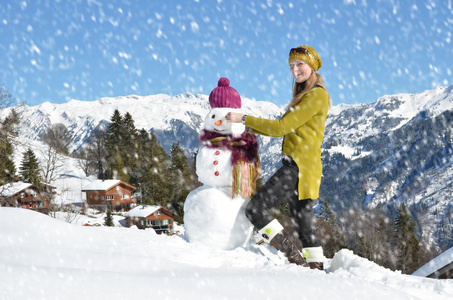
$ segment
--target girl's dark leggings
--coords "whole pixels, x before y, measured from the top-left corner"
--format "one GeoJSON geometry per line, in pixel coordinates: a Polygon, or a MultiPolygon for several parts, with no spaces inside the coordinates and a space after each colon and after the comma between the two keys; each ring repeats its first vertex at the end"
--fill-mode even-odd
{"type": "Polygon", "coordinates": [[[246,216],[255,227],[259,230],[263,228],[273,220],[269,214],[272,209],[286,200],[288,202],[295,229],[302,243],[303,247],[316,247],[320,246],[319,242],[316,237],[313,227],[313,199],[298,200],[298,167],[294,161],[289,157],[285,157],[282,161],[283,165],[265,184],[251,199],[246,208],[246,216]]]}

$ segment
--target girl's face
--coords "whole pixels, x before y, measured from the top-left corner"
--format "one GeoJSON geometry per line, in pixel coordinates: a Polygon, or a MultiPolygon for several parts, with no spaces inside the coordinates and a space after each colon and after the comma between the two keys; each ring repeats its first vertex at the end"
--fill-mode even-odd
{"type": "Polygon", "coordinates": [[[294,78],[297,83],[302,83],[306,81],[310,76],[312,72],[312,68],[306,63],[303,61],[299,59],[292,59],[290,63],[290,70],[294,78]]]}

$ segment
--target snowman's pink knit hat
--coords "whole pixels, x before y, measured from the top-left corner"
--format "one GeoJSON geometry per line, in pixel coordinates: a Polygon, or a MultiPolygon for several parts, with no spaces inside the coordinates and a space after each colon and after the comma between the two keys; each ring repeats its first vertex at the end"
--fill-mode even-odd
{"type": "Polygon", "coordinates": [[[229,78],[221,77],[218,82],[218,86],[210,93],[209,98],[209,102],[212,108],[224,108],[222,107],[231,108],[241,108],[241,98],[238,92],[234,88],[229,86],[230,84],[229,78]]]}

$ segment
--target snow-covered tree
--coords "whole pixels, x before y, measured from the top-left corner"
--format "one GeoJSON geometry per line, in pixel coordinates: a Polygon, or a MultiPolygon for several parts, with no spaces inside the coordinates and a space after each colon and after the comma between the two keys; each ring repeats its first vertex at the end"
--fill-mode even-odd
{"type": "Polygon", "coordinates": [[[106,226],[113,227],[114,225],[112,214],[110,206],[108,206],[105,218],[104,219],[104,225],[106,226]]]}
{"type": "Polygon", "coordinates": [[[401,270],[404,274],[409,274],[416,270],[419,265],[419,253],[420,249],[419,245],[419,241],[415,234],[416,223],[409,214],[404,204],[402,204],[395,219],[395,223],[396,253],[398,259],[397,264],[397,268],[401,270]]]}
{"type": "Polygon", "coordinates": [[[44,183],[51,185],[54,181],[60,177],[60,172],[64,166],[64,162],[63,158],[59,152],[54,148],[48,145],[45,151],[41,151],[41,155],[44,159],[44,162],[41,167],[41,172],[43,179],[44,183]]]}
{"type": "Polygon", "coordinates": [[[68,148],[70,144],[72,139],[72,135],[66,127],[66,126],[60,123],[52,125],[45,134],[43,138],[44,142],[57,151],[63,154],[68,155],[68,148]]]}
{"type": "Polygon", "coordinates": [[[169,157],[157,139],[154,133],[148,134],[145,129],[140,130],[138,138],[139,152],[137,171],[139,175],[138,179],[140,186],[141,200],[143,204],[157,204],[164,205],[166,200],[170,198],[170,184],[167,178],[170,161],[169,157]]]}
{"type": "Polygon", "coordinates": [[[122,152],[128,151],[128,148],[123,148],[123,142],[122,140],[124,136],[123,129],[123,119],[119,111],[115,110],[110,120],[111,121],[107,129],[106,134],[105,140],[106,158],[106,169],[107,177],[121,180],[129,184],[129,177],[125,170],[125,164],[122,152]]]}
{"type": "MultiPolygon", "coordinates": [[[[12,181],[16,180],[16,168],[14,164],[12,156],[13,154],[13,147],[11,139],[11,134],[14,130],[15,125],[17,125],[19,121],[19,114],[13,109],[11,113],[3,120],[0,120],[0,186],[12,181]]],[[[1,86],[0,87],[0,109],[8,107],[13,104],[16,100],[12,95],[1,86]]]]}
{"type": "Polygon", "coordinates": [[[33,184],[37,186],[42,186],[42,180],[41,176],[39,163],[34,152],[29,148],[23,155],[23,157],[20,168],[20,172],[21,180],[25,182],[33,184]]]}

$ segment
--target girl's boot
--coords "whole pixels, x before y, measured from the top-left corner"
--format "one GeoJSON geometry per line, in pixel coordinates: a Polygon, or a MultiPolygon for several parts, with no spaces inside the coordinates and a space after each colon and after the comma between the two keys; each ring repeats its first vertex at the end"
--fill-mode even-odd
{"type": "Polygon", "coordinates": [[[292,263],[306,267],[310,267],[307,261],[300,253],[296,247],[286,234],[283,231],[283,226],[278,222],[279,221],[275,219],[266,226],[258,231],[264,239],[264,241],[270,244],[283,253],[290,263],[292,263]]]}
{"type": "Polygon", "coordinates": [[[323,270],[323,261],[324,259],[323,250],[321,246],[317,247],[307,247],[302,249],[303,256],[307,259],[310,268],[312,269],[316,269],[323,270]]]}

